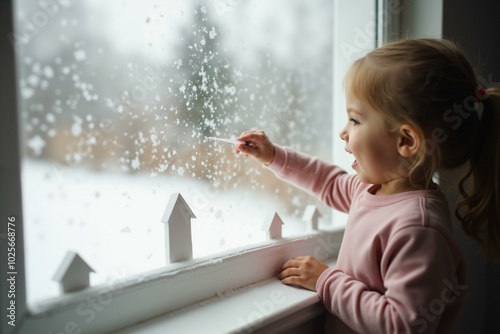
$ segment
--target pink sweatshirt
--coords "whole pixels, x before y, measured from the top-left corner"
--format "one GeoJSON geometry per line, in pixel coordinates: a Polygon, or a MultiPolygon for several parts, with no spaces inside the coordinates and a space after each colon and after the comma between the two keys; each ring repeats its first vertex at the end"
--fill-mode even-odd
{"type": "Polygon", "coordinates": [[[464,258],[452,235],[452,225],[446,199],[440,190],[406,192],[387,196],[378,196],[371,193],[377,186],[361,183],[355,175],[349,175],[337,166],[327,164],[317,159],[277,146],[275,159],[269,167],[278,177],[318,197],[328,205],[340,211],[349,213],[348,221],[335,268],[328,269],[320,277],[316,285],[317,293],[331,314],[327,321],[326,332],[335,333],[450,333],[459,315],[466,296],[466,272],[464,258]]]}

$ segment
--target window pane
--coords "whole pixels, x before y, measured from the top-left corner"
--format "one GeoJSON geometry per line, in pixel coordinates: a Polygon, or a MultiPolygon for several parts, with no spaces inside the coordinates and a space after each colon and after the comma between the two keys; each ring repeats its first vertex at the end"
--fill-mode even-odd
{"type": "Polygon", "coordinates": [[[254,161],[233,154],[233,146],[206,140],[208,136],[233,137],[248,129],[264,129],[272,141],[330,160],[332,111],[332,4],[328,1],[249,1],[229,0],[207,1],[38,1],[20,0],[16,9],[17,31],[11,38],[18,60],[20,113],[23,145],[22,177],[26,227],[28,295],[31,302],[59,294],[58,284],[51,279],[68,250],[77,251],[96,272],[91,278],[92,284],[165,266],[164,227],[160,221],[171,193],[181,192],[197,217],[192,223],[194,257],[209,255],[224,250],[265,241],[261,226],[267,213],[277,211],[285,222],[284,235],[290,236],[305,232],[301,216],[307,204],[318,204],[327,223],[329,212],[311,197],[280,181],[254,161]]]}

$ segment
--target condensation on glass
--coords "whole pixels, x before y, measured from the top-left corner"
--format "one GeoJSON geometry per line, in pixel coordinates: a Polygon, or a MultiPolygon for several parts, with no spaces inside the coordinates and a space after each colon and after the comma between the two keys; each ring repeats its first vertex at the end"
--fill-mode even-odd
{"type": "MultiPolygon", "coordinates": [[[[160,220],[171,193],[180,192],[198,218],[192,221],[194,256],[198,257],[266,240],[260,226],[268,212],[277,211],[285,222],[284,236],[298,235],[305,224],[299,221],[307,204],[319,204],[315,199],[278,180],[267,170],[249,158],[235,155],[232,146],[206,140],[207,136],[234,137],[249,129],[263,129],[273,141],[329,160],[331,147],[332,79],[332,4],[324,0],[282,1],[217,0],[213,1],[78,1],[74,0],[38,1],[21,0],[15,4],[16,31],[9,36],[16,51],[22,143],[22,180],[26,238],[27,283],[30,302],[58,295],[58,285],[51,279],[67,251],[77,251],[96,272],[90,279],[93,285],[165,266],[163,225],[160,220]]],[[[328,210],[320,206],[323,216],[328,217],[328,210]]]]}

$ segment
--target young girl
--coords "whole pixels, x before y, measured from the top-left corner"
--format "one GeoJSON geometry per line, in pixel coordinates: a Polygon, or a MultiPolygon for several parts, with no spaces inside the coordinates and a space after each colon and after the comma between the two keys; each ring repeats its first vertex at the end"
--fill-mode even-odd
{"type": "Polygon", "coordinates": [[[336,267],[332,268],[311,257],[298,257],[290,260],[282,266],[279,277],[284,284],[298,285],[316,291],[332,316],[326,326],[334,333],[447,333],[451,331],[464,303],[466,292],[466,272],[464,258],[452,235],[452,224],[446,198],[433,181],[433,175],[439,169],[454,168],[467,164],[467,172],[458,184],[462,199],[455,212],[465,232],[480,242],[494,260],[500,260],[500,89],[480,86],[473,70],[461,51],[451,41],[422,39],[393,42],[373,51],[353,64],[345,79],[346,102],[348,122],[340,134],[346,149],[355,158],[352,167],[358,175],[349,175],[338,167],[272,144],[262,131],[244,132],[238,139],[253,144],[236,146],[236,153],[241,152],[268,166],[277,176],[317,196],[335,209],[350,213],[336,267]]]}

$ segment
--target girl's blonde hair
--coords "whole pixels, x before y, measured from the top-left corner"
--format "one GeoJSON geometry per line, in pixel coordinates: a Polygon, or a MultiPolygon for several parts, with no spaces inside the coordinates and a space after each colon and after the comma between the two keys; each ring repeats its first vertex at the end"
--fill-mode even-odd
{"type": "Polygon", "coordinates": [[[468,163],[468,170],[458,184],[462,198],[455,212],[465,232],[481,243],[494,260],[500,261],[500,87],[481,87],[469,62],[457,45],[447,40],[427,39],[409,39],[390,43],[371,52],[353,64],[346,77],[346,88],[383,115],[389,132],[395,132],[403,123],[412,125],[424,140],[417,155],[406,162],[409,181],[415,185],[422,185],[426,188],[431,185],[434,173],[439,169],[452,169],[468,163]]]}

